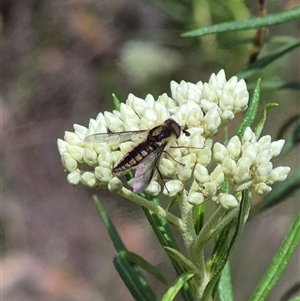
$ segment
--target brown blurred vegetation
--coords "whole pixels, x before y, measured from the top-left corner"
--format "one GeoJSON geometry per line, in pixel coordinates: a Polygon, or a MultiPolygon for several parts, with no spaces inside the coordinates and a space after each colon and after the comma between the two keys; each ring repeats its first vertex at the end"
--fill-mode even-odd
{"type": "MultiPolygon", "coordinates": [[[[87,1],[81,0],[2,0],[1,14],[2,28],[2,170],[1,174],[2,188],[1,240],[3,245],[2,258],[2,300],[56,300],[133,300],[114,270],[112,262],[114,250],[91,199],[92,192],[82,187],[70,187],[67,183],[56,146],[56,140],[64,135],[64,130],[71,130],[74,123],[87,126],[89,118],[94,118],[100,111],[112,109],[111,93],[115,93],[124,102],[129,92],[144,98],[150,92],[156,97],[165,92],[169,93],[169,80],[206,81],[211,73],[225,67],[228,78],[245,67],[249,54],[250,45],[234,45],[234,37],[241,33],[229,34],[225,40],[212,38],[203,41],[181,39],[179,34],[193,27],[192,14],[184,16],[191,19],[190,23],[175,20],[149,2],[136,0],[87,1]],[[121,63],[120,56],[123,45],[130,40],[153,41],[179,54],[178,66],[168,72],[161,70],[144,82],[135,81],[121,63]]],[[[246,300],[269,264],[299,206],[289,201],[261,215],[249,224],[232,258],[234,290],[238,300],[246,300]]],[[[105,191],[98,192],[128,248],[161,268],[171,284],[175,276],[139,208],[105,191]]],[[[270,113],[271,132],[275,133],[288,116],[299,109],[299,97],[292,91],[263,93],[265,101],[278,102],[284,111],[273,109],[270,113]],[[276,119],[276,127],[271,123],[276,119]]],[[[299,80],[299,53],[293,53],[278,64],[274,70],[281,76],[299,80]]],[[[275,300],[298,279],[298,260],[295,256],[278,288],[271,297],[275,300]]],[[[295,34],[297,30],[295,23],[271,28],[270,35],[277,32],[295,34]]],[[[299,158],[296,151],[284,159],[285,165],[299,166],[299,158]]],[[[214,22],[223,22],[221,9],[216,15],[214,22]]],[[[167,289],[154,282],[160,295],[167,289]]],[[[272,10],[277,11],[284,8],[278,2],[272,10]]],[[[152,64],[144,57],[145,65],[152,64]]],[[[247,33],[245,37],[252,37],[254,33],[247,33]]]]}

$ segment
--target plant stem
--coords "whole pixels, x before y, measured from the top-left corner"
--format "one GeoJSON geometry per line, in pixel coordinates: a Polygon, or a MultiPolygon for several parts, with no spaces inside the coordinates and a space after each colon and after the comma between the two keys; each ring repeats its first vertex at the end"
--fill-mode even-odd
{"type": "Polygon", "coordinates": [[[156,214],[164,218],[170,223],[173,224],[182,234],[184,228],[182,220],[176,216],[166,210],[160,206],[154,203],[149,201],[138,195],[123,187],[118,193],[118,194],[127,199],[147,209],[152,211],[156,214]]]}

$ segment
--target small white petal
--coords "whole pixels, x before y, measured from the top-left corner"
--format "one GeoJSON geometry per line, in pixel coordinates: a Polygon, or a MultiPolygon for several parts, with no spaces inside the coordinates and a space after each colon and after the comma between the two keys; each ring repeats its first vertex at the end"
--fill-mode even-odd
{"type": "Polygon", "coordinates": [[[205,166],[202,165],[198,163],[199,164],[196,164],[194,171],[194,176],[195,180],[199,183],[203,183],[208,182],[210,178],[208,172],[208,171],[205,166]]]}
{"type": "Polygon", "coordinates": [[[166,181],[165,186],[163,192],[166,195],[170,197],[172,197],[179,193],[183,188],[183,183],[181,181],[177,180],[171,180],[167,182],[166,181]]]}
{"type": "Polygon", "coordinates": [[[268,184],[272,184],[276,182],[284,181],[287,177],[291,169],[290,167],[285,167],[279,166],[281,167],[274,168],[271,172],[268,179],[268,184]]]}
{"type": "Polygon", "coordinates": [[[218,165],[213,171],[210,175],[210,177],[211,181],[216,182],[219,187],[222,185],[225,179],[222,166],[220,165],[218,165]]]}
{"type": "Polygon", "coordinates": [[[213,147],[213,158],[216,163],[221,164],[224,160],[225,158],[228,154],[228,152],[225,146],[222,144],[218,142],[216,142],[213,147]]]}
{"type": "Polygon", "coordinates": [[[270,147],[272,152],[272,158],[277,157],[280,153],[284,145],[285,141],[285,140],[282,139],[277,141],[272,142],[270,147]]]}
{"type": "Polygon", "coordinates": [[[266,162],[262,164],[258,166],[258,167],[255,174],[255,181],[259,183],[260,182],[266,182],[272,170],[273,166],[274,165],[270,162],[266,162]]]}
{"type": "Polygon", "coordinates": [[[61,139],[57,139],[57,144],[60,155],[62,156],[63,153],[67,151],[66,147],[68,144],[67,142],[61,139]]]}
{"type": "Polygon", "coordinates": [[[250,127],[247,127],[245,130],[242,140],[242,143],[249,142],[256,142],[256,138],[255,134],[250,127]]]}
{"type": "Polygon", "coordinates": [[[84,155],[84,148],[78,146],[72,145],[67,145],[66,148],[68,152],[74,159],[80,163],[83,163],[84,161],[83,157],[84,155]]]}
{"type": "Polygon", "coordinates": [[[95,176],[101,183],[105,183],[105,184],[109,183],[113,176],[112,173],[111,169],[102,167],[103,166],[97,166],[95,169],[95,176]]]}
{"type": "Polygon", "coordinates": [[[235,136],[231,138],[228,143],[227,148],[229,155],[234,158],[238,158],[239,154],[240,156],[241,148],[241,142],[237,136],[235,136]]]}
{"type": "Polygon", "coordinates": [[[77,169],[78,164],[76,160],[67,152],[66,152],[64,153],[63,153],[62,157],[62,161],[64,166],[68,172],[71,172],[77,169]]]}
{"type": "Polygon", "coordinates": [[[196,192],[191,192],[188,196],[188,197],[187,201],[192,205],[199,205],[203,203],[204,203],[205,199],[202,193],[196,192]]]}
{"type": "Polygon", "coordinates": [[[96,187],[96,181],[95,174],[91,172],[84,172],[81,177],[81,180],[83,184],[89,187],[96,187]]]}
{"type": "Polygon", "coordinates": [[[222,165],[223,171],[226,176],[231,176],[236,168],[237,166],[236,167],[236,163],[230,156],[226,156],[222,163],[222,165]]]}
{"type": "Polygon", "coordinates": [[[97,163],[98,156],[96,152],[92,146],[91,145],[87,145],[84,150],[83,157],[84,162],[90,166],[95,166],[97,163]]]}
{"type": "Polygon", "coordinates": [[[265,183],[257,183],[259,184],[254,185],[254,189],[256,193],[260,195],[264,195],[268,193],[273,189],[265,183]]]}
{"type": "Polygon", "coordinates": [[[145,192],[150,195],[155,196],[157,196],[161,191],[161,185],[156,181],[151,181],[147,188],[146,188],[145,192]]]}
{"type": "Polygon", "coordinates": [[[123,184],[121,180],[118,178],[116,177],[114,177],[109,181],[108,186],[109,191],[113,192],[117,192],[121,190],[123,188],[123,184]]]}
{"type": "Polygon", "coordinates": [[[79,171],[77,170],[75,170],[71,172],[67,175],[67,180],[70,185],[74,185],[74,186],[78,185],[81,179],[81,175],[79,171]]]}
{"type": "Polygon", "coordinates": [[[229,209],[234,208],[238,206],[238,202],[234,196],[230,194],[226,194],[222,193],[218,195],[216,202],[221,204],[222,207],[226,209],[229,209]]]}

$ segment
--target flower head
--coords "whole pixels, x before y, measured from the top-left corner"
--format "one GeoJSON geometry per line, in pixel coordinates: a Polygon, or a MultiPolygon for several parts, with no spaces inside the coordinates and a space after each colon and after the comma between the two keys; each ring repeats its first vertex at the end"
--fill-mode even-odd
{"type": "MultiPolygon", "coordinates": [[[[226,146],[218,142],[213,145],[213,138],[221,128],[231,120],[238,113],[247,110],[249,94],[244,80],[238,80],[235,76],[226,81],[225,73],[222,69],[218,74],[213,74],[207,83],[199,82],[195,84],[183,81],[179,83],[171,81],[171,97],[166,94],[161,95],[156,101],[151,94],[142,99],[130,94],[125,103],[121,103],[119,111],[99,113],[96,119],[91,119],[87,128],[79,125],[74,124],[74,132],[65,132],[64,140],[58,139],[58,147],[63,165],[68,173],[68,182],[73,185],[81,183],[90,187],[105,187],[112,191],[119,191],[123,185],[119,178],[120,174],[114,174],[112,170],[128,152],[145,140],[142,131],[148,131],[170,119],[174,120],[184,131],[163,149],[167,152],[162,152],[157,164],[159,172],[155,171],[148,186],[145,190],[149,195],[156,195],[161,192],[171,197],[185,190],[190,204],[199,204],[208,200],[216,201],[226,208],[237,206],[236,193],[251,187],[259,194],[265,194],[271,190],[270,185],[277,181],[283,181],[290,171],[290,167],[282,167],[274,168],[270,160],[279,154],[284,144],[283,140],[271,142],[271,136],[265,136],[257,139],[251,129],[247,128],[241,141],[237,136],[232,137],[226,146]],[[110,137],[97,141],[100,143],[89,143],[85,137],[98,134],[102,137],[110,137]],[[225,178],[231,186],[230,194],[221,193],[221,188],[225,178]],[[130,131],[125,139],[119,139],[117,133],[130,131]],[[139,131],[138,135],[134,135],[133,131],[139,131]]],[[[142,167],[138,172],[140,177],[144,177],[142,167]]],[[[127,183],[134,187],[134,178],[127,183]]]]}

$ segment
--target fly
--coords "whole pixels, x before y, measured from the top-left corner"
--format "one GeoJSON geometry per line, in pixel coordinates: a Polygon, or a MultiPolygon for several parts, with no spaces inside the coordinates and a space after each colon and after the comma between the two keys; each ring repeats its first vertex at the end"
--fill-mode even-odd
{"type": "Polygon", "coordinates": [[[131,131],[112,133],[104,133],[96,134],[86,137],[84,141],[97,143],[108,142],[116,140],[120,143],[130,140],[134,134],[145,134],[146,138],[125,155],[116,166],[112,170],[112,174],[117,175],[123,173],[131,169],[135,169],[134,183],[133,188],[133,193],[140,193],[146,189],[152,178],[156,168],[162,178],[157,165],[162,153],[170,142],[179,138],[182,132],[187,136],[191,135],[186,131],[181,129],[180,125],[172,119],[167,119],[164,123],[155,127],[150,130],[131,131]]]}

